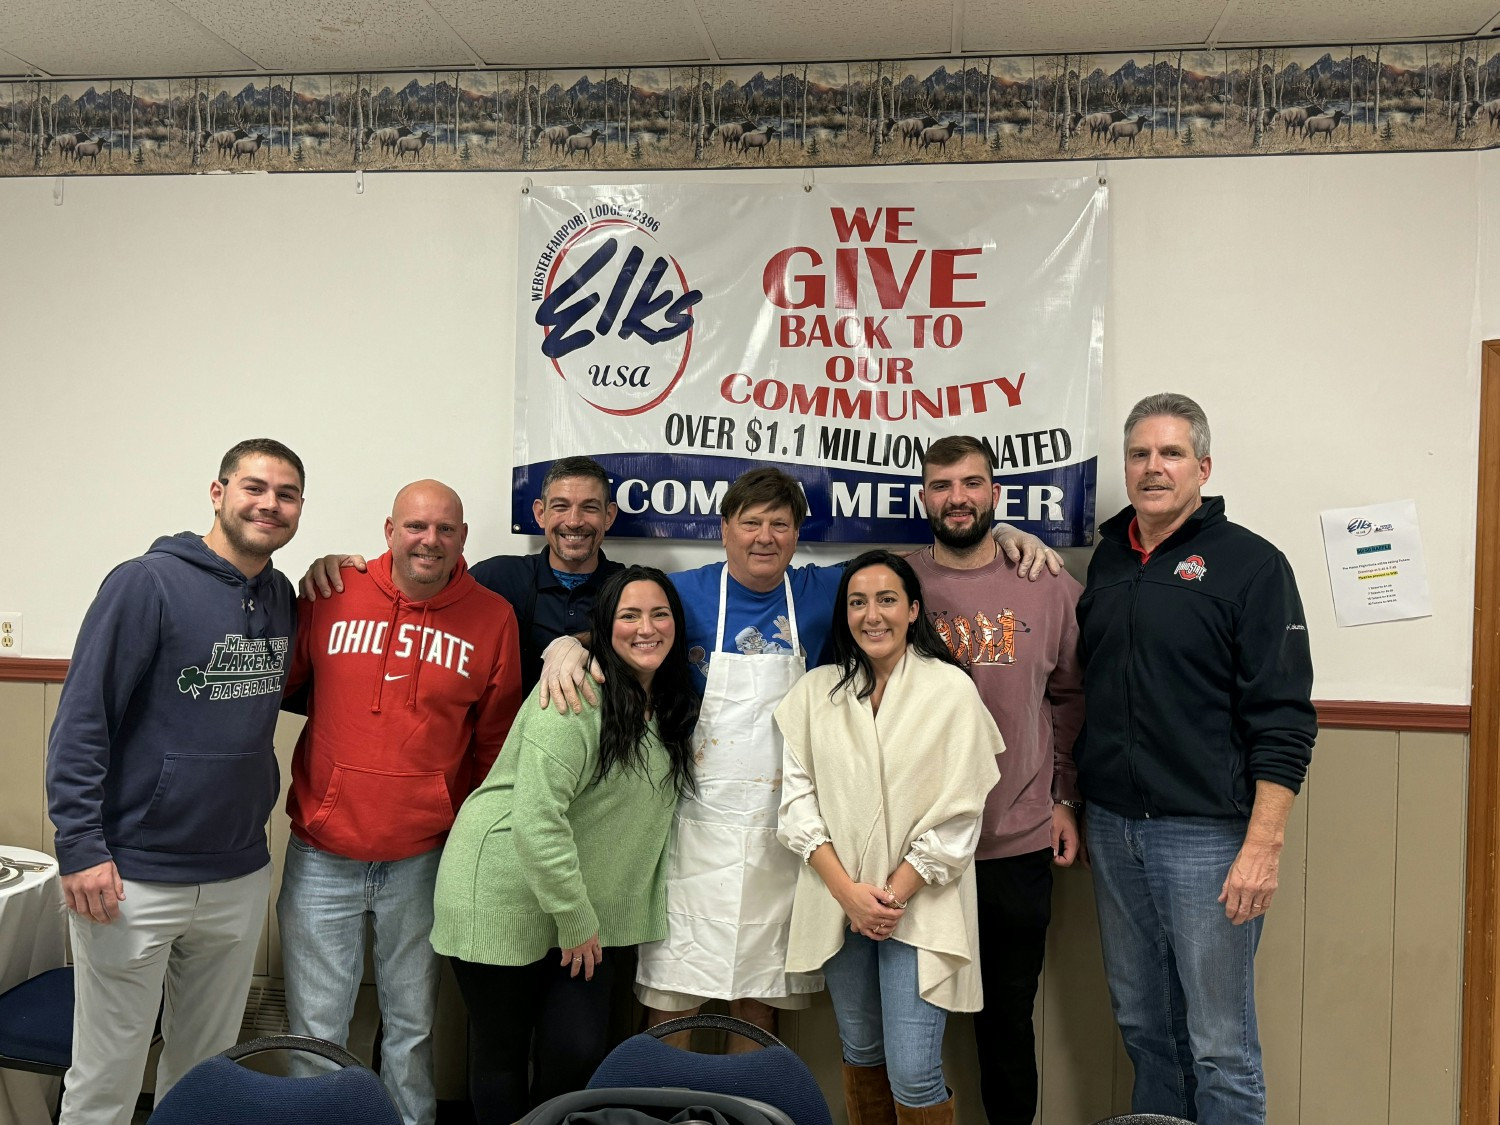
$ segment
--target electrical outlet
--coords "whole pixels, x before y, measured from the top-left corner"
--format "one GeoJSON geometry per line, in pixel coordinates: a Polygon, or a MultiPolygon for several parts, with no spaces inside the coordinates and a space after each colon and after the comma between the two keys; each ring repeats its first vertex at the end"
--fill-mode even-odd
{"type": "Polygon", "coordinates": [[[0,612],[0,657],[8,656],[17,657],[22,655],[23,629],[22,631],[23,615],[18,612],[0,612]]]}

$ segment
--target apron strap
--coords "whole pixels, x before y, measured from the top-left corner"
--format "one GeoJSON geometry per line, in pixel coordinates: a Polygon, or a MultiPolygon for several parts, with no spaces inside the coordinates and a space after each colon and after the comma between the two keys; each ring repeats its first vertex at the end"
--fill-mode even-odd
{"type": "Polygon", "coordinates": [[[727,591],[728,565],[726,561],[721,570],[716,637],[710,660],[712,659],[712,655],[722,651],[727,607],[727,591]]]}
{"type": "Polygon", "coordinates": [[[790,629],[793,657],[798,656],[801,652],[800,640],[798,630],[796,611],[788,572],[783,573],[783,582],[790,629]]]}

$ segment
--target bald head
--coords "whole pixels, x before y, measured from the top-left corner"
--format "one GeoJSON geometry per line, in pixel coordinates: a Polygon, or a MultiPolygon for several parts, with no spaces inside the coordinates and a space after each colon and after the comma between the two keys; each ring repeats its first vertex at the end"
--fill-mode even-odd
{"type": "Polygon", "coordinates": [[[461,500],[454,490],[436,480],[420,480],[407,485],[398,492],[385,525],[386,542],[392,554],[392,577],[397,588],[408,598],[421,601],[431,597],[445,587],[462,555],[467,533],[461,500]]]}

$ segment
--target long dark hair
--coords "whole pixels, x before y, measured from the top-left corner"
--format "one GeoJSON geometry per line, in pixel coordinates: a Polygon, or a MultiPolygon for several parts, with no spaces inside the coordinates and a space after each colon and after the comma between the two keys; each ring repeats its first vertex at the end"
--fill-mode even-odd
{"type": "MultiPolygon", "coordinates": [[[[841,689],[858,682],[857,698],[864,699],[873,693],[875,685],[874,669],[867,655],[856,641],[848,624],[847,597],[851,578],[860,571],[875,566],[886,566],[898,576],[909,605],[923,602],[919,578],[904,557],[883,549],[864,552],[847,564],[840,581],[834,609],[831,632],[834,660],[842,674],[830,693],[830,700],[841,689]]],[[[907,634],[907,647],[923,655],[960,667],[922,609],[910,625],[907,634]]]]}
{"type": "Polygon", "coordinates": [[[686,631],[683,609],[676,589],[664,573],[654,567],[630,566],[608,578],[597,595],[591,615],[591,652],[607,677],[601,687],[601,727],[599,760],[594,782],[601,781],[617,766],[644,770],[645,758],[642,745],[647,733],[646,711],[648,702],[671,763],[670,782],[680,795],[693,789],[691,739],[697,718],[700,701],[686,655],[686,631]],[[665,593],[675,626],[672,644],[652,679],[649,698],[629,665],[613,649],[612,638],[615,615],[623,592],[631,582],[654,582],[665,593]]]}

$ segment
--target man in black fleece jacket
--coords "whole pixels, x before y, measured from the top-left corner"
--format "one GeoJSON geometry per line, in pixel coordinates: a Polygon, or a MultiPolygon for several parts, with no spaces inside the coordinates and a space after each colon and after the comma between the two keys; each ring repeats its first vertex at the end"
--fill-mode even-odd
{"type": "Polygon", "coordinates": [[[1254,1005],[1253,957],[1276,885],[1286,820],[1307,768],[1317,730],[1306,622],[1290,566],[1274,545],[1226,519],[1223,498],[1201,496],[1211,470],[1208,421],[1198,404],[1181,395],[1161,393],[1138,402],[1125,421],[1125,477],[1131,505],[1103,525],[1078,610],[1087,720],[1074,750],[1087,821],[1104,958],[1116,1018],[1135,1069],[1132,1111],[1173,1115],[1208,1125],[1265,1121],[1265,1091],[1254,1005]]]}

